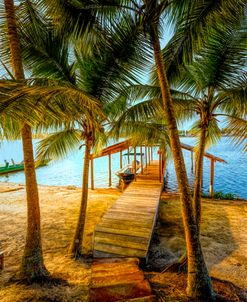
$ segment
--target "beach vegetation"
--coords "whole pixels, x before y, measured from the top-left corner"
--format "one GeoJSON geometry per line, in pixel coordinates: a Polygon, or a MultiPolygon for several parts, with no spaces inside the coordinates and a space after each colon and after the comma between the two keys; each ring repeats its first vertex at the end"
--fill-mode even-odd
{"type": "MultiPolygon", "coordinates": [[[[236,200],[237,198],[234,193],[228,192],[230,193],[225,193],[221,191],[217,191],[213,193],[215,194],[214,195],[213,198],[217,200],[217,199],[224,200],[236,200]]],[[[205,193],[203,193],[202,196],[204,198],[210,198],[209,194],[205,193]]]]}

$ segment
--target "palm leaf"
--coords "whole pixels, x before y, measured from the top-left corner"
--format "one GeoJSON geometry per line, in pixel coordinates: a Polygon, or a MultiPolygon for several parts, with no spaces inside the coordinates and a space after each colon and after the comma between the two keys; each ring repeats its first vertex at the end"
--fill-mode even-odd
{"type": "Polygon", "coordinates": [[[56,133],[51,134],[47,137],[39,142],[37,146],[37,158],[38,160],[49,159],[59,159],[65,157],[69,152],[74,151],[77,147],[78,149],[83,138],[82,132],[76,129],[71,128],[73,129],[68,128],[70,129],[65,129],[60,131],[56,133]]]}

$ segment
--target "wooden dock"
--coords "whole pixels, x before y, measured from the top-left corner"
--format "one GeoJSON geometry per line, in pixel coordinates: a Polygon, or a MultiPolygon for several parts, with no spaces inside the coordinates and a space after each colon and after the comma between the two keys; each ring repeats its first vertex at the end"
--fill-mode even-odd
{"type": "Polygon", "coordinates": [[[152,161],[144,170],[143,175],[138,175],[136,181],[133,181],[116,202],[105,214],[95,229],[94,236],[94,246],[93,251],[94,257],[132,257],[147,258],[150,243],[156,221],[158,210],[160,195],[163,188],[163,182],[161,183],[159,179],[159,165],[158,161],[152,161]]]}

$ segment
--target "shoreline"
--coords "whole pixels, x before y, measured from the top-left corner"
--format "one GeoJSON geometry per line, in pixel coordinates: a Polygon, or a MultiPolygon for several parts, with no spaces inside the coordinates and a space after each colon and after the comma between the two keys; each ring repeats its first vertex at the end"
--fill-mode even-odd
{"type": "MultiPolygon", "coordinates": [[[[71,190],[82,190],[82,188],[81,186],[71,185],[72,184],[64,185],[54,185],[38,184],[38,188],[59,188],[71,190]]],[[[212,202],[218,202],[222,201],[227,202],[225,201],[234,202],[247,202],[247,199],[243,198],[239,198],[237,197],[233,199],[221,199],[213,198],[202,196],[202,198],[212,202]]],[[[1,187],[8,186],[6,185],[21,187],[25,188],[25,184],[12,182],[4,182],[0,181],[0,193],[2,193],[1,187]]],[[[112,189],[115,190],[120,191],[118,187],[117,186],[115,187],[111,186],[113,187],[102,187],[96,188],[92,190],[91,188],[88,188],[89,191],[106,190],[112,189]]],[[[162,194],[167,194],[165,193],[174,194],[180,194],[176,191],[166,191],[165,188],[161,194],[161,198],[162,196],[162,194]]]]}

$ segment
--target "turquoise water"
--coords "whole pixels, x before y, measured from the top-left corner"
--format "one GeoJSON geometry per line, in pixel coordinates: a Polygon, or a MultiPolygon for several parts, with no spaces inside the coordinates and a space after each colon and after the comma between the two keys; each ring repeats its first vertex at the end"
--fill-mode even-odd
{"type": "MultiPolygon", "coordinates": [[[[215,164],[215,191],[222,191],[225,193],[233,193],[237,196],[247,199],[247,155],[232,145],[227,138],[224,137],[219,144],[207,151],[226,160],[228,164],[218,163],[215,164]]],[[[59,161],[51,162],[48,166],[37,169],[37,179],[39,184],[50,185],[70,185],[81,186],[83,155],[83,150],[77,150],[64,159],[59,161]]],[[[13,158],[17,162],[22,161],[23,157],[22,152],[22,146],[20,141],[14,141],[12,142],[5,142],[1,145],[0,154],[0,163],[3,164],[5,158],[9,161],[13,158]]],[[[95,187],[108,187],[108,157],[103,157],[95,160],[94,166],[95,180],[95,187]]],[[[177,189],[176,180],[172,160],[168,165],[168,181],[167,185],[168,189],[173,191],[177,189]]],[[[6,182],[24,183],[24,172],[19,172],[14,174],[10,174],[6,176],[0,176],[0,181],[6,182]]],[[[113,171],[119,170],[119,153],[112,155],[112,185],[116,187],[118,180],[113,171]]],[[[209,175],[210,161],[205,158],[204,163],[204,176],[203,183],[204,191],[207,192],[209,187],[209,175]]],[[[192,175],[190,167],[190,152],[184,150],[184,154],[188,175],[192,185],[194,175],[192,175]]],[[[194,138],[180,138],[185,143],[193,145],[194,138]]],[[[153,155],[157,160],[157,150],[154,150],[153,155]]],[[[123,164],[127,164],[127,157],[124,157],[123,164]]]]}

